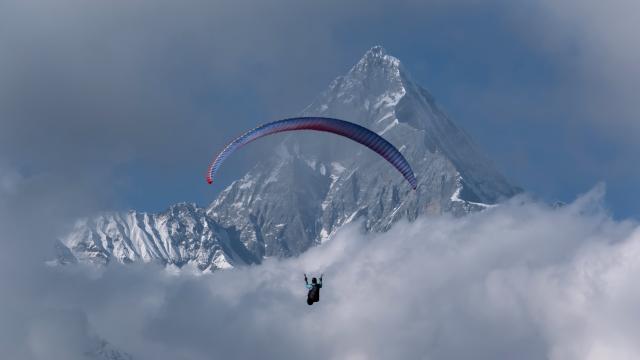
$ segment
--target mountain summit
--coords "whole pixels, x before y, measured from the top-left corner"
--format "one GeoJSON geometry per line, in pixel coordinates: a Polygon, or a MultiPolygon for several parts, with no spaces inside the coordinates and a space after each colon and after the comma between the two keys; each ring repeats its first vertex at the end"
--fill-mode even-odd
{"type": "Polygon", "coordinates": [[[258,164],[243,177],[224,190],[206,212],[222,225],[239,229],[243,243],[258,256],[289,256],[298,254],[312,246],[326,240],[341,226],[361,218],[367,230],[384,231],[403,216],[412,220],[424,213],[437,214],[445,212],[460,214],[484,208],[520,191],[510,184],[477,148],[466,133],[457,127],[437,106],[432,96],[412,80],[397,58],[387,54],[382,46],[374,46],[346,74],[335,79],[324,92],[303,111],[301,115],[335,117],[358,123],[373,130],[399,148],[411,165],[418,180],[418,191],[412,191],[389,165],[367,149],[340,138],[322,134],[296,134],[285,136],[275,155],[258,164]]]}
{"type": "Polygon", "coordinates": [[[260,161],[241,178],[226,188],[207,209],[181,205],[161,214],[134,213],[109,215],[79,223],[71,234],[58,245],[67,263],[75,258],[104,263],[115,260],[122,262],[141,261],[157,261],[178,266],[193,263],[205,271],[260,261],[263,257],[281,257],[294,256],[330,238],[342,225],[361,219],[367,231],[386,231],[395,222],[403,218],[413,220],[422,214],[451,213],[461,215],[491,206],[502,199],[511,197],[519,191],[504,178],[464,131],[457,127],[438,107],[430,93],[413,81],[398,59],[390,55],[380,46],[374,46],[346,74],[333,80],[325,91],[302,111],[301,115],[334,117],[354,122],[373,130],[396,146],[411,164],[418,181],[417,191],[413,191],[391,166],[368,149],[342,138],[315,132],[281,135],[282,140],[274,152],[260,161]]]}

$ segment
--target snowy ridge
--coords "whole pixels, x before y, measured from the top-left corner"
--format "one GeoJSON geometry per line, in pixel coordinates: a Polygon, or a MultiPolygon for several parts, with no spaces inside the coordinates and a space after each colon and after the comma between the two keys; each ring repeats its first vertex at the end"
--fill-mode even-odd
{"type": "Polygon", "coordinates": [[[450,199],[452,202],[456,202],[461,203],[468,205],[473,205],[478,206],[484,208],[489,208],[494,207],[499,205],[497,204],[483,204],[485,203],[467,201],[460,198],[460,195],[463,189],[462,181],[463,179],[462,177],[459,173],[456,178],[456,188],[455,192],[451,195],[450,199]]]}
{"type": "Polygon", "coordinates": [[[126,213],[109,213],[93,219],[82,219],[77,222],[71,233],[58,244],[59,252],[64,253],[64,257],[58,255],[58,261],[65,263],[81,261],[104,264],[114,261],[122,263],[141,262],[155,262],[167,265],[171,264],[180,267],[186,264],[192,264],[204,271],[211,271],[230,268],[238,264],[242,265],[257,262],[237,239],[233,232],[219,226],[205,214],[204,210],[192,204],[178,204],[173,206],[164,213],[156,214],[140,213],[133,211],[126,213]]]}

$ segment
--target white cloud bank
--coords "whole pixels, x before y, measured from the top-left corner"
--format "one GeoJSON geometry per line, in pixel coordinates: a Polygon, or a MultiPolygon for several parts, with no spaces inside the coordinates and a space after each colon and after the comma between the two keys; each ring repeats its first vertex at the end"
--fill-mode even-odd
{"type": "Polygon", "coordinates": [[[450,217],[424,218],[412,223],[399,223],[387,233],[364,235],[357,224],[343,229],[335,239],[294,259],[268,261],[262,265],[202,276],[186,271],[176,275],[151,266],[110,267],[103,271],[92,271],[82,267],[66,267],[38,272],[37,290],[23,284],[28,309],[11,315],[0,326],[0,334],[13,333],[12,359],[70,359],[73,350],[80,359],[87,343],[100,336],[139,359],[225,359],[229,358],[294,359],[588,359],[639,359],[640,307],[640,229],[635,221],[613,221],[602,207],[603,187],[597,187],[568,206],[555,209],[521,198],[494,209],[456,220],[450,217]],[[302,272],[326,273],[320,302],[310,307],[306,303],[302,272]]]}

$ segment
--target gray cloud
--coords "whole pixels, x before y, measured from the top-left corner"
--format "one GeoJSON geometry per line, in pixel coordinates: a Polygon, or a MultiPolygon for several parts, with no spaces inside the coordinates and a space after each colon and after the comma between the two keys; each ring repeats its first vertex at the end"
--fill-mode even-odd
{"type": "Polygon", "coordinates": [[[640,126],[637,120],[639,109],[634,96],[640,89],[640,47],[634,37],[640,28],[640,4],[634,1],[620,0],[609,2],[564,0],[566,1],[543,1],[540,6],[541,21],[538,23],[539,31],[533,33],[540,45],[545,46],[553,56],[566,63],[568,79],[573,77],[575,97],[568,96],[568,100],[575,100],[575,106],[579,106],[584,120],[595,122],[599,129],[616,139],[637,143],[636,139],[640,133],[640,126]]]}
{"type": "Polygon", "coordinates": [[[537,11],[531,11],[538,16],[528,16],[528,20],[523,19],[522,23],[534,29],[529,33],[533,43],[562,68],[563,85],[558,87],[555,96],[562,101],[557,108],[563,119],[554,119],[554,129],[565,127],[567,134],[562,141],[567,144],[562,151],[568,154],[576,169],[580,170],[579,178],[604,179],[612,188],[612,196],[619,208],[627,208],[626,213],[637,214],[637,197],[629,191],[640,176],[639,168],[628,165],[634,162],[640,149],[637,139],[640,135],[639,108],[635,96],[640,90],[640,47],[633,36],[640,30],[640,5],[636,1],[618,0],[610,2],[564,0],[566,1],[540,1],[537,11]]]}
{"type": "MultiPolygon", "coordinates": [[[[100,205],[109,208],[129,200],[126,195],[118,197],[118,190],[125,189],[133,181],[135,186],[141,183],[139,171],[166,187],[177,182],[195,187],[201,183],[201,174],[213,151],[229,137],[261,119],[296,113],[343,68],[344,64],[336,55],[332,29],[335,23],[360,14],[356,6],[319,6],[297,1],[282,0],[274,2],[194,1],[179,4],[171,1],[95,3],[73,0],[28,2],[10,1],[0,4],[0,50],[4,55],[0,62],[0,166],[8,171],[44,177],[59,176],[70,182],[84,184],[92,194],[108,190],[114,192],[101,200],[115,199],[100,205]],[[327,21],[309,21],[320,17],[327,21]]],[[[376,5],[366,7],[375,12],[376,5]]]]}

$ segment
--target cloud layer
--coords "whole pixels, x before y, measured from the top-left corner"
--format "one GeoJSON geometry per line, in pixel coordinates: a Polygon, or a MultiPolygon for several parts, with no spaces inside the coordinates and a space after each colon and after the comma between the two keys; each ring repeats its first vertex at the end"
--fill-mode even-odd
{"type": "Polygon", "coordinates": [[[640,229],[634,221],[613,221],[602,207],[603,187],[598,187],[566,207],[553,209],[521,197],[497,208],[463,218],[424,218],[412,223],[400,223],[385,234],[363,234],[358,224],[344,228],[334,239],[294,259],[266,261],[263,265],[203,275],[188,270],[176,273],[151,266],[115,266],[100,270],[76,266],[32,270],[30,280],[3,291],[17,296],[3,299],[1,335],[10,335],[11,342],[0,343],[16,359],[74,359],[101,337],[139,359],[176,359],[240,358],[385,359],[412,358],[484,359],[507,358],[532,359],[631,359],[640,356],[636,335],[640,330],[637,320],[640,294],[635,284],[640,273],[640,229]],[[326,274],[320,302],[310,307],[306,304],[302,273],[326,274]]]}

